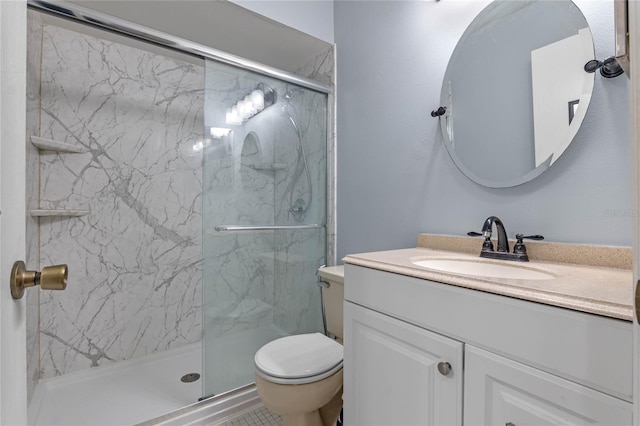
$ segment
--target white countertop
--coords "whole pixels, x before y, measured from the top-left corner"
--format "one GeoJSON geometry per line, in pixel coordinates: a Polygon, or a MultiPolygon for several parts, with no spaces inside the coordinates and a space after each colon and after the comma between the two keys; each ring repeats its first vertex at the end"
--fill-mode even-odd
{"type": "MultiPolygon", "coordinates": [[[[517,262],[519,267],[532,268],[554,275],[554,279],[542,280],[511,279],[468,276],[436,271],[420,267],[411,262],[426,258],[475,260],[479,259],[479,254],[474,254],[421,247],[413,248],[348,255],[342,260],[346,263],[419,278],[441,283],[507,296],[629,321],[633,320],[633,275],[630,269],[613,267],[581,265],[574,263],[559,263],[544,261],[517,262]]],[[[493,262],[510,264],[514,262],[498,260],[493,262]]],[[[492,262],[484,258],[483,261],[492,262]]]]}

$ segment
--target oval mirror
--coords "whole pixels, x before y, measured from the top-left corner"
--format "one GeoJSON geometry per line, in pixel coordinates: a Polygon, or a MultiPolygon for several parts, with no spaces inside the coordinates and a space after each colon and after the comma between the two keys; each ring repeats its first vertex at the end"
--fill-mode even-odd
{"type": "Polygon", "coordinates": [[[510,187],[522,184],[538,176],[551,166],[568,147],[584,119],[593,88],[595,74],[584,72],[584,64],[594,58],[594,45],[586,19],[576,5],[570,0],[548,1],[498,1],[488,5],[471,23],[459,41],[451,57],[444,78],[441,94],[441,105],[446,108],[440,119],[445,145],[456,166],[469,178],[479,184],[494,188],[510,187]]]}

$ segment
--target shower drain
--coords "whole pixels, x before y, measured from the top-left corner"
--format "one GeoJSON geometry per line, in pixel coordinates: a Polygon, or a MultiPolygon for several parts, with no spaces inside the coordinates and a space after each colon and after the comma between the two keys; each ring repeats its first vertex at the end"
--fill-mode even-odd
{"type": "Polygon", "coordinates": [[[189,383],[197,381],[200,377],[200,374],[196,373],[188,373],[190,374],[185,374],[185,375],[181,377],[181,382],[185,383],[189,383]]]}

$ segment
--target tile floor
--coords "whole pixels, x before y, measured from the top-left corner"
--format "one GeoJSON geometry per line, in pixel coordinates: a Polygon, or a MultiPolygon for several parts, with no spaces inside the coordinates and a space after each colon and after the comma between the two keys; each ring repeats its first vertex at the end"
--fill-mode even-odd
{"type": "Polygon", "coordinates": [[[222,424],[221,426],[282,426],[282,418],[277,414],[271,412],[265,407],[263,406],[243,414],[222,424]]]}

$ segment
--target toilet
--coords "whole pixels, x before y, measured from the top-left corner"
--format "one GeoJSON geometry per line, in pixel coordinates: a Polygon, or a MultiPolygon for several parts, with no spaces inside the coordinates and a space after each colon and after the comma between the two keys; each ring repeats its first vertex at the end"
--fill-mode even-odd
{"type": "Polygon", "coordinates": [[[268,409],[283,416],[284,426],[335,426],[342,407],[343,359],[343,320],[344,276],[343,266],[320,268],[317,273],[329,286],[322,289],[328,334],[336,339],[315,333],[288,336],[273,341],[261,347],[255,354],[256,387],[261,400],[268,409]]]}

